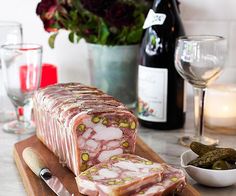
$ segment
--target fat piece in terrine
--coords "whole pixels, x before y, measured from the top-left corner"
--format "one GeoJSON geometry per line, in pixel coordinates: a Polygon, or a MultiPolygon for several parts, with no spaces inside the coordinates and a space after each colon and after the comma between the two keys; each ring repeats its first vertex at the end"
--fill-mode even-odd
{"type": "Polygon", "coordinates": [[[137,192],[140,188],[144,188],[148,186],[156,183],[162,181],[162,175],[164,170],[160,163],[154,163],[146,159],[140,157],[136,155],[126,154],[122,154],[115,156],[111,157],[110,160],[104,162],[94,166],[83,172],[78,176],[76,178],[77,185],[80,193],[91,196],[129,196],[137,192]]]}
{"type": "Polygon", "coordinates": [[[137,130],[137,119],[124,105],[116,100],[112,97],[95,88],[76,83],[69,83],[65,84],[56,84],[40,90],[36,92],[33,99],[34,107],[35,122],[37,127],[36,132],[37,136],[54,154],[58,156],[61,162],[69,167],[75,175],[76,175],[94,165],[107,160],[112,156],[124,153],[134,153],[137,130]]]}

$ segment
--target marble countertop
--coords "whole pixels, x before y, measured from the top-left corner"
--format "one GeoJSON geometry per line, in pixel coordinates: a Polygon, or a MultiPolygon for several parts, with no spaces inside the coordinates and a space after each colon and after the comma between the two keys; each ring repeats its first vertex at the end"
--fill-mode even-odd
{"type": "MultiPolygon", "coordinates": [[[[180,167],[180,154],[188,149],[184,147],[179,145],[177,141],[179,136],[186,134],[193,134],[193,116],[191,104],[188,104],[186,119],[186,123],[184,129],[167,131],[163,131],[148,129],[140,127],[139,130],[139,136],[157,153],[168,163],[175,166],[180,167]]],[[[4,133],[2,129],[2,124],[0,124],[0,189],[0,196],[25,196],[26,194],[21,178],[18,172],[13,159],[13,144],[30,136],[28,135],[15,135],[4,133]]],[[[211,188],[199,185],[189,177],[188,178],[189,183],[193,185],[203,196],[236,196],[236,185],[224,188],[211,188]]],[[[215,133],[214,134],[206,133],[208,136],[220,139],[220,145],[224,146],[228,146],[236,148],[236,136],[232,136],[222,135],[215,133]]]]}

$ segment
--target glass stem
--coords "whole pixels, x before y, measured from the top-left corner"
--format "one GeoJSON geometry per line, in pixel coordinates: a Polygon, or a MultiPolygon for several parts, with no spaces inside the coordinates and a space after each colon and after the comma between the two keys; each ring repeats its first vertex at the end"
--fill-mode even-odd
{"type": "Polygon", "coordinates": [[[19,122],[23,122],[22,118],[21,120],[20,108],[21,107],[19,107],[14,104],[14,106],[16,113],[17,121],[19,122]]]}
{"type": "Polygon", "coordinates": [[[195,128],[195,135],[199,140],[204,134],[204,108],[205,92],[205,88],[198,88],[194,87],[194,110],[195,128]]]}

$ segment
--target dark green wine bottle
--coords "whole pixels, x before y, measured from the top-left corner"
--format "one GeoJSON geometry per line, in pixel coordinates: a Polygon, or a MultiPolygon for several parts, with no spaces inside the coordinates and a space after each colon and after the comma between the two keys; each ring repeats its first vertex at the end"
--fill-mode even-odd
{"type": "Polygon", "coordinates": [[[184,81],[175,69],[174,62],[175,43],[177,38],[184,35],[184,29],[180,18],[176,0],[155,0],[153,7],[148,14],[144,24],[145,34],[142,43],[140,51],[139,71],[138,78],[138,117],[141,125],[150,128],[158,129],[162,130],[175,129],[183,127],[185,120],[184,97],[184,81]]]}

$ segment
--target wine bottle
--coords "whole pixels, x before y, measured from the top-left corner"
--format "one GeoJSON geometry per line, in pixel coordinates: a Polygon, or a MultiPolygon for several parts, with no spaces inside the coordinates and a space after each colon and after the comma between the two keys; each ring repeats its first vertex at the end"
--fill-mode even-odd
{"type": "Polygon", "coordinates": [[[184,29],[179,14],[176,0],[155,0],[152,8],[147,15],[144,25],[145,32],[140,50],[140,57],[138,77],[138,117],[141,125],[150,128],[163,130],[182,128],[185,120],[184,101],[184,81],[177,72],[174,65],[174,55],[176,39],[180,36],[184,35],[184,29]]]}

